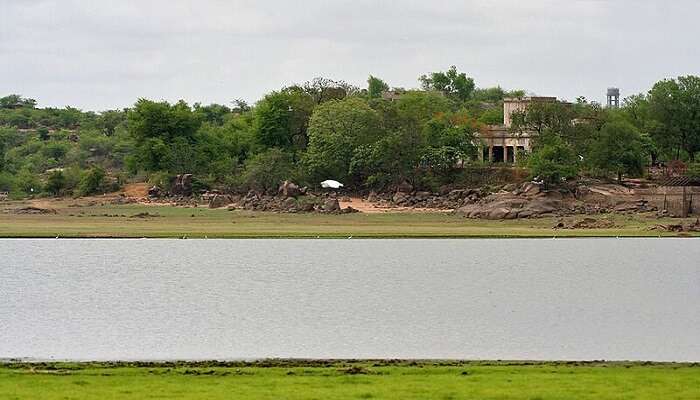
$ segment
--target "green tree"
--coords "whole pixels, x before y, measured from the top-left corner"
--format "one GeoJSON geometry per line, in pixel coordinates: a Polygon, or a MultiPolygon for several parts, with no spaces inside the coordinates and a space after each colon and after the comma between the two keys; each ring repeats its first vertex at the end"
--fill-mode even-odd
{"type": "Polygon", "coordinates": [[[458,73],[456,66],[452,66],[445,72],[434,72],[427,75],[422,75],[419,79],[422,85],[425,90],[434,90],[439,91],[451,98],[462,102],[468,100],[471,96],[475,88],[475,84],[473,79],[469,77],[464,73],[458,73]]]}
{"type": "Polygon", "coordinates": [[[695,153],[700,151],[700,76],[682,76],[675,79],[669,79],[657,82],[648,94],[649,107],[652,117],[660,123],[661,127],[652,134],[656,142],[665,149],[675,150],[675,158],[680,158],[681,150],[685,152],[692,163],[695,158],[695,153]]]}
{"type": "Polygon", "coordinates": [[[95,194],[100,192],[104,190],[105,184],[106,173],[100,166],[96,166],[84,172],[83,173],[78,186],[78,192],[81,196],[85,196],[95,194]]]}
{"type": "Polygon", "coordinates": [[[46,141],[50,138],[49,134],[49,130],[45,127],[41,127],[37,129],[37,133],[40,140],[45,141],[46,141]]]}
{"type": "Polygon", "coordinates": [[[645,158],[644,145],[640,134],[636,128],[629,122],[622,120],[617,120],[606,123],[601,130],[591,146],[591,150],[589,154],[590,163],[597,169],[604,172],[617,174],[617,180],[621,182],[623,174],[634,175],[642,174],[645,158]]]}
{"type": "Polygon", "coordinates": [[[126,122],[127,116],[125,112],[118,110],[110,110],[100,113],[96,120],[96,127],[102,131],[104,135],[113,136],[118,126],[126,122]]]}
{"type": "Polygon", "coordinates": [[[66,187],[66,178],[61,170],[57,170],[52,172],[47,179],[47,183],[45,187],[45,190],[55,196],[59,196],[66,187]]]}
{"type": "Polygon", "coordinates": [[[370,75],[367,81],[368,85],[368,94],[370,99],[381,98],[383,92],[389,90],[389,86],[381,79],[370,75]]]}
{"type": "Polygon", "coordinates": [[[544,181],[546,185],[559,183],[564,179],[568,179],[577,176],[578,172],[578,168],[577,157],[569,145],[559,136],[550,132],[546,132],[538,137],[533,151],[528,158],[528,165],[531,175],[544,181]]]}
{"type": "Polygon", "coordinates": [[[34,108],[36,105],[36,100],[28,98],[24,98],[20,95],[16,94],[13,94],[0,98],[0,109],[6,109],[23,108],[25,107],[30,108],[34,108]]]}
{"type": "Polygon", "coordinates": [[[475,144],[475,133],[481,129],[481,124],[469,116],[465,111],[455,113],[441,114],[428,121],[425,131],[425,141],[426,147],[423,151],[422,163],[441,174],[445,175],[453,171],[459,162],[463,162],[475,157],[477,153],[477,148],[475,144]]]}
{"type": "Polygon", "coordinates": [[[290,155],[277,148],[273,148],[257,154],[247,160],[245,164],[244,180],[248,187],[252,189],[264,192],[271,192],[276,190],[282,181],[292,178],[293,167],[292,158],[290,155]]]}
{"type": "Polygon", "coordinates": [[[312,97],[297,87],[270,93],[257,103],[254,110],[253,131],[258,143],[266,148],[276,147],[291,150],[300,150],[305,148],[308,140],[307,136],[308,122],[314,106],[314,101],[312,97]]]}
{"type": "Polygon", "coordinates": [[[170,156],[175,152],[173,146],[187,146],[195,144],[195,135],[202,123],[202,117],[193,111],[183,100],[173,105],[166,102],[155,102],[141,98],[128,114],[128,121],[129,131],[135,141],[135,157],[139,168],[149,171],[169,170],[174,159],[170,156]]]}
{"type": "Polygon", "coordinates": [[[359,98],[349,98],[342,100],[329,101],[317,107],[312,115],[309,126],[309,143],[304,162],[312,178],[317,180],[334,179],[342,181],[347,180],[351,161],[355,150],[359,146],[375,142],[380,136],[379,116],[365,101],[359,98]]]}

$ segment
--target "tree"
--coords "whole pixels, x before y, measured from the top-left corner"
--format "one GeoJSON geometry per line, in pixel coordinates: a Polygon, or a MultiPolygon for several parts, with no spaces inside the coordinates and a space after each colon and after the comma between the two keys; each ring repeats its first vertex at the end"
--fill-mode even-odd
{"type": "Polygon", "coordinates": [[[100,113],[96,120],[96,127],[102,131],[104,135],[108,136],[112,136],[118,126],[126,121],[126,113],[122,111],[118,110],[108,110],[100,113]]]}
{"type": "Polygon", "coordinates": [[[214,103],[204,106],[196,102],[193,106],[195,112],[201,115],[203,120],[212,124],[220,125],[224,123],[225,119],[231,114],[231,109],[227,106],[214,103]]]}
{"type": "Polygon", "coordinates": [[[475,133],[481,130],[481,124],[469,116],[465,111],[454,113],[440,114],[428,121],[425,131],[425,139],[426,147],[423,151],[422,160],[423,164],[444,175],[454,170],[459,163],[475,157],[477,153],[477,148],[475,144],[475,133]]]}
{"type": "Polygon", "coordinates": [[[13,94],[0,98],[0,109],[4,109],[27,108],[34,108],[36,105],[36,100],[28,98],[24,98],[20,95],[16,94],[13,94]]]}
{"type": "Polygon", "coordinates": [[[342,181],[348,178],[350,165],[355,149],[359,146],[375,142],[380,135],[379,115],[361,98],[347,98],[349,99],[330,101],[317,107],[312,115],[309,126],[309,144],[304,162],[313,179],[334,179],[342,181]]]}
{"type": "Polygon", "coordinates": [[[562,138],[555,134],[549,133],[545,133],[537,138],[533,152],[528,158],[528,165],[531,175],[544,181],[547,185],[560,183],[563,179],[574,178],[578,173],[577,158],[570,146],[566,144],[562,138]]]}
{"type": "Polygon", "coordinates": [[[254,134],[259,144],[266,148],[276,147],[289,150],[300,150],[305,148],[307,144],[307,136],[308,122],[314,107],[314,100],[309,94],[297,87],[292,87],[268,94],[260,101],[256,105],[254,112],[253,128],[254,134]]]}
{"type": "Polygon", "coordinates": [[[656,83],[649,93],[648,98],[651,115],[661,124],[660,128],[652,134],[657,143],[667,149],[675,149],[675,157],[680,158],[680,152],[684,150],[692,163],[695,158],[695,153],[700,151],[700,76],[682,76],[675,79],[668,79],[656,83]]]}
{"type": "Polygon", "coordinates": [[[321,77],[317,77],[312,80],[305,83],[299,88],[305,92],[313,98],[315,104],[320,104],[332,100],[340,100],[345,98],[358,92],[358,88],[346,82],[321,77]]]}
{"type": "Polygon", "coordinates": [[[290,179],[293,168],[292,160],[290,155],[277,148],[272,148],[256,155],[247,160],[245,165],[244,180],[249,188],[265,192],[269,192],[277,189],[278,185],[285,180],[290,179]]]}
{"type": "Polygon", "coordinates": [[[461,101],[465,101],[470,98],[475,88],[475,84],[473,79],[465,75],[467,74],[457,72],[456,66],[452,66],[445,72],[434,72],[427,75],[422,75],[419,79],[422,85],[425,90],[433,90],[440,91],[450,98],[461,101]]]}
{"type": "Polygon", "coordinates": [[[55,196],[59,196],[65,188],[66,184],[66,178],[61,170],[56,170],[51,173],[48,178],[47,183],[45,187],[45,190],[55,196]]]}
{"type": "Polygon", "coordinates": [[[382,96],[382,92],[389,90],[389,86],[381,79],[370,75],[367,81],[368,85],[368,94],[370,99],[380,98],[382,96]]]}
{"type": "Polygon", "coordinates": [[[167,102],[155,102],[141,98],[128,114],[128,123],[129,131],[135,140],[137,165],[147,171],[165,171],[169,169],[172,159],[170,155],[174,153],[173,145],[187,146],[195,144],[195,135],[202,123],[202,117],[193,111],[183,100],[172,105],[167,102]]]}
{"type": "Polygon", "coordinates": [[[616,120],[605,124],[592,144],[589,158],[592,165],[603,172],[616,174],[618,181],[621,181],[623,174],[630,174],[634,175],[642,173],[645,157],[643,146],[642,138],[637,129],[629,122],[622,120],[616,120]]]}
{"type": "Polygon", "coordinates": [[[85,196],[97,193],[104,189],[105,179],[106,175],[104,170],[101,167],[97,166],[88,170],[83,173],[78,186],[78,191],[81,196],[85,196]]]}
{"type": "Polygon", "coordinates": [[[563,138],[567,138],[571,134],[574,124],[572,122],[576,116],[575,109],[569,104],[556,101],[533,101],[528,104],[526,109],[514,112],[511,116],[513,130],[520,132],[530,131],[539,134],[549,131],[563,138]]]}
{"type": "Polygon", "coordinates": [[[49,130],[45,127],[41,127],[37,129],[37,133],[39,137],[39,139],[43,141],[47,141],[49,138],[49,130]]]}

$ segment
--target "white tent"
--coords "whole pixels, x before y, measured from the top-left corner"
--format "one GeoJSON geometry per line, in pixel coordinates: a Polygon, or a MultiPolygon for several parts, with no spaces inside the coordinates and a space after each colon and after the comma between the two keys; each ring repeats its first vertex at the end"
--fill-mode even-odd
{"type": "Polygon", "coordinates": [[[337,181],[333,180],[326,180],[320,183],[322,188],[327,188],[338,189],[344,186],[343,184],[337,181]]]}

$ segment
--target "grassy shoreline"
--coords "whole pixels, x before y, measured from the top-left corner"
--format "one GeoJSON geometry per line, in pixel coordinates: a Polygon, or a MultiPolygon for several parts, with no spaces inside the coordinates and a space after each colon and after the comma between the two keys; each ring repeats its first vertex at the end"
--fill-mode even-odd
{"type": "Polygon", "coordinates": [[[221,362],[212,361],[184,362],[16,363],[0,364],[0,397],[12,399],[148,399],[153,398],[220,399],[238,398],[253,399],[487,399],[547,400],[564,399],[656,399],[660,398],[693,399],[700,397],[700,365],[696,363],[589,362],[430,361],[391,360],[261,360],[221,362]]]}
{"type": "MultiPolygon", "coordinates": [[[[497,221],[468,219],[457,215],[435,212],[366,213],[341,215],[307,214],[286,214],[269,212],[229,211],[225,209],[190,208],[156,205],[129,204],[125,205],[100,204],[76,205],[68,201],[50,203],[56,214],[19,214],[14,210],[31,204],[24,202],[9,202],[0,204],[0,237],[5,238],[169,238],[426,238],[521,238],[584,237],[657,237],[700,236],[700,232],[679,233],[651,229],[658,224],[678,224],[684,220],[667,218],[659,219],[651,215],[636,214],[626,215],[600,215],[593,218],[613,220],[613,228],[573,229],[553,229],[554,225],[561,219],[555,217],[534,219],[497,221]]],[[[569,221],[590,217],[582,215],[564,218],[569,221]]],[[[691,217],[686,223],[695,220],[691,217]]]]}

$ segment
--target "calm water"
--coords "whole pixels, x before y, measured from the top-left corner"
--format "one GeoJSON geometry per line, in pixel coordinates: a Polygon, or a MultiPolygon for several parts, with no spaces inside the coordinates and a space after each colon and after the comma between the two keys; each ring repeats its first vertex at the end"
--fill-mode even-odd
{"type": "Polygon", "coordinates": [[[70,359],[217,359],[276,357],[355,358],[560,359],[615,359],[700,361],[700,240],[682,239],[468,240],[352,240],[0,240],[0,358],[16,357],[70,359]]]}

